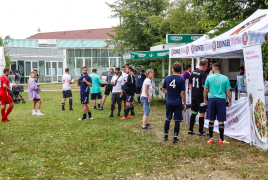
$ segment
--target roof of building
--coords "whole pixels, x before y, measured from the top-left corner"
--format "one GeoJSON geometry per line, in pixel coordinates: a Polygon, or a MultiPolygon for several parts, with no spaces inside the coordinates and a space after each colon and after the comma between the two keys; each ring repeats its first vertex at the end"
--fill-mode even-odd
{"type": "Polygon", "coordinates": [[[25,39],[110,39],[112,38],[108,36],[107,33],[113,34],[115,33],[111,31],[115,29],[113,28],[102,28],[100,29],[90,29],[82,30],[64,31],[52,32],[38,33],[27,38],[25,39]]]}

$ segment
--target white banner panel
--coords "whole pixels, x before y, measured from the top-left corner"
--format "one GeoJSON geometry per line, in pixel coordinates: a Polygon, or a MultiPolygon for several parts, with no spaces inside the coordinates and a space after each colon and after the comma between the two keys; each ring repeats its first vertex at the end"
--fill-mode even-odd
{"type": "Polygon", "coordinates": [[[254,145],[255,145],[263,149],[267,149],[267,135],[266,114],[265,101],[264,90],[263,69],[262,60],[262,56],[261,45],[254,45],[252,46],[246,47],[243,49],[245,65],[245,73],[247,81],[247,90],[249,98],[251,111],[252,122],[252,128],[255,133],[253,134],[254,142],[253,140],[254,145]]]}

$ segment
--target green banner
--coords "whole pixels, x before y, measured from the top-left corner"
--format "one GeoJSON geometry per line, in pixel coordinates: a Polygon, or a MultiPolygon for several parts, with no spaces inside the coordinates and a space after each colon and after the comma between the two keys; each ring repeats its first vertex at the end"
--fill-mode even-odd
{"type": "Polygon", "coordinates": [[[203,36],[205,34],[166,34],[166,43],[191,43],[203,36]]]}
{"type": "Polygon", "coordinates": [[[123,55],[123,60],[132,60],[147,59],[151,59],[164,58],[168,58],[169,56],[169,50],[161,50],[159,51],[144,51],[134,52],[128,53],[123,55]]]}

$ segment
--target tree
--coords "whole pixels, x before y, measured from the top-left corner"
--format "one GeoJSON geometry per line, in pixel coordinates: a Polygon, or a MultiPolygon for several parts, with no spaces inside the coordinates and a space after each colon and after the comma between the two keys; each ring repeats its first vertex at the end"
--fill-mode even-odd
{"type": "MultiPolygon", "coordinates": [[[[11,67],[9,66],[13,64],[13,61],[12,63],[11,59],[8,53],[9,49],[5,47],[5,44],[6,45],[10,42],[8,41],[4,42],[4,41],[0,36],[0,46],[4,46],[4,52],[5,59],[6,63],[6,67],[11,67]]],[[[10,36],[6,36],[5,39],[9,39],[10,41],[11,37],[10,36]]]]}

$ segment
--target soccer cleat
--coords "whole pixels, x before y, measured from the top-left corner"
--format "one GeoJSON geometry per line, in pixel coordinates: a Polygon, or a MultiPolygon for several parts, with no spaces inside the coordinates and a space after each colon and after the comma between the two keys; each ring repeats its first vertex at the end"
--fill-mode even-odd
{"type": "Polygon", "coordinates": [[[65,111],[65,109],[62,109],[62,111],[65,111]]]}
{"type": "Polygon", "coordinates": [[[36,112],[32,112],[32,115],[37,115],[37,113],[36,112]]]}
{"type": "Polygon", "coordinates": [[[80,118],[77,120],[85,120],[87,119],[80,118]]]}
{"type": "Polygon", "coordinates": [[[201,136],[208,136],[209,134],[203,131],[202,133],[198,132],[198,135],[201,136]]]}
{"type": "Polygon", "coordinates": [[[40,112],[35,114],[39,116],[43,115],[45,114],[43,114],[40,112]]]}
{"type": "Polygon", "coordinates": [[[96,110],[98,109],[94,107],[94,110],[96,110]]]}
{"type": "Polygon", "coordinates": [[[124,115],[121,119],[125,120],[129,118],[126,117],[124,115]]]}
{"type": "Polygon", "coordinates": [[[9,122],[10,120],[8,118],[4,118],[6,119],[4,120],[9,122]]]}
{"type": "Polygon", "coordinates": [[[71,111],[75,110],[71,108],[72,109],[68,109],[71,111]]]}
{"type": "Polygon", "coordinates": [[[208,141],[206,142],[209,144],[213,144],[213,138],[212,138],[208,141]]]}
{"type": "Polygon", "coordinates": [[[115,117],[112,115],[110,115],[108,118],[115,117]]]}
{"type": "Polygon", "coordinates": [[[147,123],[146,125],[147,127],[152,125],[147,123]]]}
{"type": "Polygon", "coordinates": [[[91,119],[92,121],[93,117],[93,116],[89,117],[86,119],[91,119]]]}
{"type": "Polygon", "coordinates": [[[128,116],[128,118],[134,118],[134,116],[130,116],[132,115],[128,116]]]}
{"type": "Polygon", "coordinates": [[[163,139],[165,141],[169,140],[168,139],[168,136],[165,135],[163,139]]]}
{"type": "Polygon", "coordinates": [[[143,104],[139,103],[140,106],[143,104]]]}
{"type": "Polygon", "coordinates": [[[119,113],[117,116],[120,117],[121,117],[119,113]]]}
{"type": "Polygon", "coordinates": [[[145,127],[140,128],[143,130],[148,130],[149,129],[146,125],[145,127]]]}
{"type": "Polygon", "coordinates": [[[230,142],[228,142],[225,140],[222,141],[221,139],[219,142],[219,145],[223,145],[230,144],[230,142]]]}
{"type": "Polygon", "coordinates": [[[188,130],[188,134],[193,135],[195,134],[195,132],[190,130],[188,130]]]}
{"type": "Polygon", "coordinates": [[[178,137],[174,137],[173,139],[173,143],[179,143],[180,141],[176,138],[178,137]]]}
{"type": "Polygon", "coordinates": [[[103,106],[102,105],[99,109],[99,110],[103,110],[103,106]]]}

